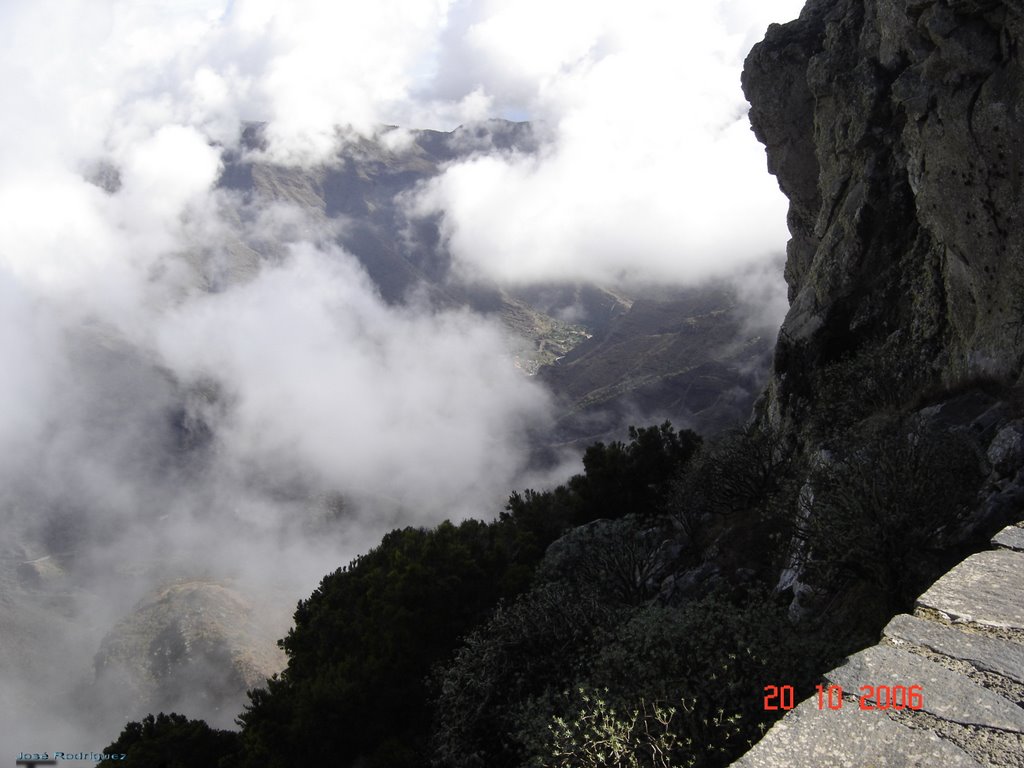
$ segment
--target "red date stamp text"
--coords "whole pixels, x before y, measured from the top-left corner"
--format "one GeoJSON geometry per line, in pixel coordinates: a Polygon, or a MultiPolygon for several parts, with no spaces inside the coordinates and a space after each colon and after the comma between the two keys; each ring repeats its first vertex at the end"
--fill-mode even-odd
{"type": "MultiPolygon", "coordinates": [[[[924,703],[922,685],[905,686],[901,685],[865,685],[860,687],[857,702],[860,710],[922,710],[924,703]]],[[[768,711],[793,709],[795,702],[794,688],[790,685],[766,685],[764,689],[764,709],[768,711]]],[[[838,710],[843,708],[845,701],[843,688],[838,685],[818,686],[816,700],[818,709],[838,710]]]]}

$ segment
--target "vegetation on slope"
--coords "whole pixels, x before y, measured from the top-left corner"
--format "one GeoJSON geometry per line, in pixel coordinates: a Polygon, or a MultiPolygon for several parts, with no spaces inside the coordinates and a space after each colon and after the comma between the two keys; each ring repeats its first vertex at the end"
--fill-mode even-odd
{"type": "Polygon", "coordinates": [[[368,765],[422,766],[429,762],[429,744],[433,707],[427,680],[433,668],[449,660],[460,639],[481,623],[501,600],[511,598],[528,588],[534,571],[549,544],[570,528],[599,518],[633,511],[651,514],[673,479],[700,446],[700,437],[664,426],[630,430],[630,443],[594,444],[584,455],[584,472],[552,491],[512,494],[506,511],[492,524],[471,520],[456,525],[447,522],[429,530],[408,528],[390,532],[376,548],[325,578],[313,595],[299,604],[294,627],[281,644],[290,659],[285,673],[250,693],[251,703],[240,717],[245,758],[233,765],[290,766],[301,760],[324,760],[344,764],[360,758],[368,765]]]}
{"type": "Polygon", "coordinates": [[[285,673],[252,692],[237,734],[226,735],[176,715],[130,724],[116,745],[139,766],[156,765],[205,738],[220,740],[204,764],[240,768],[324,761],[340,765],[478,768],[643,766],[705,768],[727,765],[746,750],[781,712],[764,710],[765,685],[793,685],[797,699],[810,694],[820,675],[846,653],[874,640],[882,624],[963,552],[955,531],[981,484],[976,448],[960,432],[943,428],[915,405],[903,405],[855,422],[836,422],[811,459],[792,440],[755,426],[703,445],[695,434],[662,426],[631,430],[629,443],[594,444],[585,454],[585,471],[554,491],[514,493],[499,519],[392,531],[371,551],[328,576],[295,613],[295,626],[281,643],[289,658],[285,673]],[[787,569],[800,575],[794,586],[778,589],[787,569]]]}

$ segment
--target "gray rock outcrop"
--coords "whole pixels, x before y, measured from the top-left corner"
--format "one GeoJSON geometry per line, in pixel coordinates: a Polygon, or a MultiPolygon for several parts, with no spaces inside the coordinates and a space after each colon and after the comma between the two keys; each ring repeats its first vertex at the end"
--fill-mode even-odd
{"type": "MultiPolygon", "coordinates": [[[[841,415],[848,434],[898,411],[937,431],[966,437],[964,445],[986,477],[970,510],[932,531],[931,541],[976,548],[1001,526],[1024,517],[1024,434],[1020,396],[1024,338],[1024,206],[1024,62],[1019,49],[1024,32],[1024,8],[1018,0],[808,0],[798,20],[771,28],[747,58],[743,79],[754,132],[766,147],[769,168],[790,200],[786,276],[791,306],[780,333],[770,382],[757,421],[790,437],[804,455],[812,455],[841,433],[829,423],[830,413],[841,415]],[[854,406],[847,411],[835,407],[837,393],[854,406]]],[[[920,595],[913,614],[896,616],[884,630],[882,640],[824,676],[822,684],[842,685],[846,697],[841,711],[820,710],[813,699],[798,705],[737,766],[916,765],[1024,766],[1022,659],[1024,655],[1024,532],[1013,525],[991,538],[996,549],[969,556],[920,595]],[[927,705],[918,710],[860,710],[857,693],[861,686],[922,685],[927,705]]]]}
{"type": "Polygon", "coordinates": [[[1024,231],[1020,195],[1024,172],[1024,65],[1018,51],[1024,27],[1021,4],[991,0],[809,0],[798,21],[772,26],[747,59],[743,80],[755,134],[767,146],[769,166],[790,200],[787,267],[791,306],[780,335],[767,411],[775,418],[796,416],[817,396],[814,374],[831,361],[872,344],[889,344],[892,377],[948,386],[980,375],[1018,375],[1024,340],[1024,231]]]}

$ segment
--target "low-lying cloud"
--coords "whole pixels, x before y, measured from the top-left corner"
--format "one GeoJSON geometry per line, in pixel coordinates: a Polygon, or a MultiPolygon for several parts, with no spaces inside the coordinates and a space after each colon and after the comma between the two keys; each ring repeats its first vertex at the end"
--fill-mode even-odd
{"type": "Polygon", "coordinates": [[[480,155],[452,166],[406,201],[411,211],[442,216],[443,233],[463,276],[490,281],[697,281],[758,262],[785,245],[783,201],[746,126],[737,65],[769,21],[793,17],[799,2],[727,0],[698,7],[660,0],[633,3],[466,0],[390,0],[378,3],[252,0],[38,0],[0,5],[0,362],[0,503],[6,542],[0,556],[0,678],[10,715],[0,719],[0,745],[45,751],[57,736],[89,739],[82,746],[99,750],[125,719],[143,716],[115,697],[93,703],[99,722],[64,704],[68,689],[89,678],[98,641],[148,588],[193,573],[283,590],[285,604],[309,592],[318,577],[371,545],[388,526],[494,514],[525,468],[528,431],[549,416],[548,395],[514,369],[502,330],[468,311],[440,311],[415,301],[388,305],[326,223],[281,204],[252,211],[252,202],[217,187],[226,150],[300,169],[335,162],[339,143],[389,124],[449,130],[459,123],[494,116],[536,119],[541,146],[532,155],[480,155]],[[240,147],[245,121],[267,121],[262,149],[240,147]],[[39,570],[44,588],[18,575],[39,570]]]}
{"type": "Polygon", "coordinates": [[[496,326],[466,312],[433,313],[384,304],[353,257],[336,251],[325,253],[305,242],[294,246],[285,264],[265,269],[251,282],[227,292],[194,296],[163,318],[157,334],[161,359],[185,381],[217,380],[231,404],[230,416],[216,427],[220,439],[237,464],[263,467],[275,465],[283,475],[303,473],[320,487],[342,489],[351,494],[385,492],[405,509],[416,510],[427,520],[482,512],[481,505],[510,483],[520,468],[516,453],[525,440],[525,431],[545,413],[546,399],[540,388],[522,379],[510,363],[505,337],[496,326]]]}
{"type": "Polygon", "coordinates": [[[539,155],[486,155],[453,165],[410,202],[414,212],[443,214],[447,241],[465,276],[508,283],[558,280],[693,282],[726,275],[785,248],[785,199],[765,171],[763,150],[750,133],[743,96],[737,87],[742,60],[767,21],[794,13],[797,3],[710,3],[697,5],[651,1],[632,4],[627,12],[617,3],[563,3],[537,24],[540,3],[476,4],[478,14],[444,60],[453,81],[465,91],[476,73],[485,74],[484,93],[495,93],[495,103],[541,118],[549,129],[548,141],[539,155]]]}

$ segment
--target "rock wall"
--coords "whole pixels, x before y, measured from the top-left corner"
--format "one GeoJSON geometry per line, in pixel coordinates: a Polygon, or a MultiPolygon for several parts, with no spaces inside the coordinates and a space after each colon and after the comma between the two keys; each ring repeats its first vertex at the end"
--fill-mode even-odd
{"type": "MultiPolygon", "coordinates": [[[[1020,47],[1024,26],[1023,0],[809,0],[797,21],[772,27],[748,56],[743,77],[754,132],[766,147],[769,168],[790,200],[786,273],[791,306],[780,333],[769,386],[761,405],[761,421],[792,436],[806,456],[822,448],[821,431],[810,428],[831,396],[822,373],[843,360],[874,360],[856,370],[854,396],[867,401],[879,389],[876,376],[901,391],[889,404],[949,430],[971,435],[986,479],[970,521],[953,538],[962,540],[1024,516],[1024,423],[1020,399],[1024,338],[1024,210],[1024,68],[1020,47]]],[[[937,581],[918,601],[913,615],[897,615],[885,629],[881,641],[825,675],[822,684],[843,686],[843,708],[820,710],[815,697],[800,704],[736,765],[751,768],[782,766],[1024,766],[1024,530],[1010,526],[992,540],[997,549],[972,556],[937,581]],[[922,685],[924,704],[920,710],[862,710],[857,695],[862,687],[922,685]]],[[[868,404],[859,419],[884,409],[868,404]]]]}
{"type": "Polygon", "coordinates": [[[772,418],[796,418],[816,394],[812,371],[870,344],[892,343],[908,372],[947,386],[981,375],[1018,377],[1024,340],[1024,268],[1020,197],[1024,171],[1024,74],[1019,46],[1024,29],[1024,5],[1018,0],[809,0],[798,21],[772,27],[749,55],[743,77],[754,132],[767,148],[769,167],[790,199],[789,222],[791,231],[786,270],[792,306],[782,328],[767,405],[772,418]]]}

